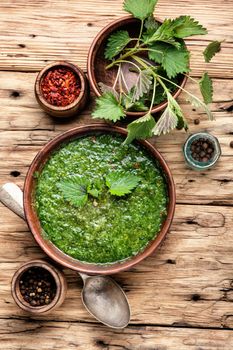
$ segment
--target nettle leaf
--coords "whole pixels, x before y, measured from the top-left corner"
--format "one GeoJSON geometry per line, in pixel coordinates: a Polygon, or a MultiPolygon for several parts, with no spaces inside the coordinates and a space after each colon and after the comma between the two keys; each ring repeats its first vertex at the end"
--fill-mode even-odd
{"type": "Polygon", "coordinates": [[[129,124],[127,128],[128,132],[128,136],[124,142],[124,144],[128,144],[132,142],[135,139],[144,139],[148,138],[152,136],[152,130],[156,124],[154,119],[152,115],[148,112],[146,115],[136,120],[129,124]]]}
{"type": "Polygon", "coordinates": [[[163,23],[159,26],[157,30],[149,35],[148,34],[143,36],[142,39],[144,43],[144,44],[148,45],[153,44],[159,41],[159,42],[163,42],[173,46],[179,49],[181,46],[180,42],[175,39],[174,35],[172,21],[171,19],[165,19],[163,23]]]}
{"type": "Polygon", "coordinates": [[[88,188],[88,195],[89,193],[92,197],[97,198],[99,197],[100,193],[100,191],[94,188],[90,188],[89,190],[88,188]]]}
{"type": "Polygon", "coordinates": [[[148,46],[149,51],[148,52],[149,58],[157,63],[162,63],[164,54],[166,53],[166,51],[170,46],[171,45],[161,42],[158,41],[148,46]]]}
{"type": "Polygon", "coordinates": [[[134,87],[133,88],[132,102],[134,102],[138,100],[145,94],[150,90],[152,84],[152,80],[151,69],[146,69],[144,70],[140,70],[140,73],[139,71],[138,76],[134,87]]]}
{"type": "Polygon", "coordinates": [[[165,19],[164,21],[154,33],[151,32],[150,35],[144,35],[142,39],[146,45],[157,41],[161,41],[166,42],[174,46],[178,49],[180,48],[179,42],[176,41],[175,38],[183,38],[188,37],[193,35],[197,35],[206,34],[207,30],[195,20],[189,16],[181,16],[173,20],[169,19],[165,19]]]}
{"type": "Polygon", "coordinates": [[[172,21],[173,36],[179,38],[183,38],[195,35],[202,35],[207,34],[207,30],[197,21],[193,18],[189,16],[180,16],[172,21]]]}
{"type": "Polygon", "coordinates": [[[150,33],[147,32],[147,33],[143,35],[142,39],[144,42],[147,45],[156,41],[158,41],[167,40],[172,38],[172,31],[171,24],[171,20],[165,19],[163,23],[160,25],[158,27],[156,31],[150,31],[150,33]]]}
{"type": "Polygon", "coordinates": [[[215,55],[217,53],[221,50],[221,42],[217,41],[212,41],[206,48],[203,53],[205,59],[205,63],[206,61],[207,63],[211,61],[211,60],[215,55]]]}
{"type": "Polygon", "coordinates": [[[109,92],[105,93],[96,99],[96,105],[95,109],[92,114],[93,119],[99,118],[112,121],[115,122],[119,120],[123,117],[125,117],[125,113],[122,106],[119,103],[115,97],[111,92],[109,92]]]}
{"type": "Polygon", "coordinates": [[[187,95],[187,101],[190,102],[193,107],[198,108],[202,108],[205,112],[207,115],[209,119],[210,120],[214,120],[214,117],[211,111],[207,105],[200,100],[200,99],[193,95],[187,95]]]}
{"type": "Polygon", "coordinates": [[[153,14],[154,10],[158,0],[125,0],[123,6],[124,10],[130,13],[136,18],[143,20],[147,18],[153,14]]]}
{"type": "Polygon", "coordinates": [[[213,86],[212,81],[207,72],[205,73],[204,73],[202,77],[199,81],[200,90],[203,97],[204,102],[207,104],[212,102],[213,96],[213,86]]]}
{"type": "Polygon", "coordinates": [[[88,197],[87,188],[88,184],[86,180],[76,177],[62,181],[61,182],[57,184],[57,186],[62,193],[65,199],[65,200],[69,201],[72,205],[79,207],[81,207],[85,205],[88,199],[88,197]]]}
{"type": "Polygon", "coordinates": [[[127,31],[123,30],[121,30],[112,34],[108,39],[107,45],[105,49],[105,58],[111,60],[121,52],[124,48],[130,41],[130,37],[127,31]]]}
{"type": "Polygon", "coordinates": [[[148,108],[143,101],[135,101],[128,110],[135,111],[137,112],[138,111],[146,112],[148,109],[148,108]]]}
{"type": "Polygon", "coordinates": [[[145,40],[145,41],[151,38],[155,32],[156,32],[160,25],[160,23],[156,21],[152,14],[150,17],[145,20],[145,22],[144,26],[145,30],[143,32],[143,40],[145,40]]]}
{"type": "Polygon", "coordinates": [[[161,24],[157,30],[150,39],[150,41],[165,39],[169,39],[173,37],[172,19],[165,19],[162,24],[161,24]]]}
{"type": "Polygon", "coordinates": [[[140,182],[141,178],[135,175],[128,173],[128,174],[120,172],[112,172],[106,176],[106,184],[109,188],[109,192],[113,195],[119,196],[123,196],[130,193],[138,184],[140,182]]]}
{"type": "Polygon", "coordinates": [[[174,111],[167,106],[167,107],[156,124],[152,131],[154,135],[159,136],[162,134],[164,134],[168,133],[172,130],[176,128],[178,123],[178,119],[177,116],[174,111]]]}
{"type": "Polygon", "coordinates": [[[117,100],[119,99],[119,93],[112,87],[105,84],[101,82],[98,83],[98,84],[102,93],[104,94],[105,93],[112,93],[117,100]]]}
{"type": "Polygon", "coordinates": [[[87,191],[89,195],[95,198],[99,198],[103,190],[104,184],[102,179],[96,179],[96,178],[90,183],[89,184],[87,188],[87,191]]]}
{"type": "Polygon", "coordinates": [[[179,74],[180,73],[185,73],[189,72],[189,61],[190,55],[189,51],[185,48],[180,48],[182,49],[178,50],[174,47],[168,47],[164,52],[163,58],[162,61],[162,66],[166,72],[169,79],[173,78],[179,74]]]}
{"type": "Polygon", "coordinates": [[[149,33],[153,33],[159,28],[160,24],[161,23],[157,22],[153,15],[152,15],[146,19],[144,25],[145,29],[146,27],[146,32],[149,33]]]}
{"type": "Polygon", "coordinates": [[[127,95],[123,95],[122,98],[122,104],[125,109],[125,110],[130,111],[147,111],[148,109],[149,108],[145,105],[145,101],[144,97],[141,97],[138,101],[132,102],[132,95],[133,91],[132,91],[127,95]]]}
{"type": "Polygon", "coordinates": [[[167,133],[181,125],[187,130],[188,126],[181,109],[177,102],[176,101],[171,94],[168,94],[168,105],[167,107],[156,124],[152,131],[154,135],[158,136],[162,134],[167,134],[167,133]]]}

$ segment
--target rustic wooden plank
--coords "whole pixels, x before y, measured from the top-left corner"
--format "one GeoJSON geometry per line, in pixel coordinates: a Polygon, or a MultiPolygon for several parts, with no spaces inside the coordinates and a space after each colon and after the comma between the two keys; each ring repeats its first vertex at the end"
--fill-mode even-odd
{"type": "Polygon", "coordinates": [[[54,349],[59,350],[68,349],[91,350],[163,350],[225,350],[230,350],[233,345],[233,339],[232,332],[220,330],[178,329],[173,328],[151,327],[137,327],[133,326],[129,327],[123,331],[111,330],[103,326],[92,325],[76,323],[52,322],[47,322],[27,320],[1,320],[0,329],[1,343],[5,350],[16,350],[20,349],[31,350],[35,350],[35,344],[39,344],[40,350],[54,349]]]}
{"type": "MultiPolygon", "coordinates": [[[[153,256],[138,265],[130,271],[113,276],[123,287],[130,301],[132,312],[131,324],[135,324],[187,326],[198,327],[218,327],[233,328],[233,282],[232,277],[233,263],[232,259],[233,251],[233,240],[232,229],[233,225],[232,208],[207,206],[178,205],[171,230],[161,249],[153,256]]],[[[43,253],[35,243],[27,228],[26,223],[1,205],[0,208],[2,220],[0,232],[1,260],[0,291],[0,317],[26,317],[25,313],[18,308],[13,301],[10,292],[10,281],[15,270],[23,263],[32,259],[44,257],[43,253]]],[[[63,305],[51,314],[40,318],[44,320],[95,322],[82,306],[80,293],[82,286],[81,281],[73,271],[65,270],[69,285],[67,297],[63,305]]]]}
{"type": "MultiPolygon", "coordinates": [[[[48,61],[64,59],[73,61],[85,69],[88,50],[94,37],[106,24],[119,17],[126,14],[122,9],[122,1],[104,0],[99,1],[96,7],[96,0],[91,0],[84,2],[80,0],[70,0],[68,4],[66,0],[54,1],[41,1],[37,2],[31,1],[22,1],[13,2],[8,0],[1,4],[0,23],[0,69],[7,70],[39,71],[48,61]]],[[[223,50],[208,67],[212,76],[221,78],[223,76],[229,78],[233,76],[233,60],[232,55],[233,39],[232,30],[233,10],[230,1],[220,2],[216,0],[208,3],[201,0],[195,2],[182,0],[171,2],[161,0],[156,11],[156,15],[163,18],[186,14],[193,16],[209,29],[209,34],[203,40],[201,36],[186,41],[193,50],[191,66],[194,70],[193,74],[199,76],[206,67],[201,53],[210,40],[226,40],[223,44],[223,50]]]]}

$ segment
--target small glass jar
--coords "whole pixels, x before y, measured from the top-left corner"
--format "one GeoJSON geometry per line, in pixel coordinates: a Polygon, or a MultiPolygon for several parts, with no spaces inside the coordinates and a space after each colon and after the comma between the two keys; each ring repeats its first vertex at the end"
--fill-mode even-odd
{"type": "Polygon", "coordinates": [[[186,162],[188,166],[195,170],[200,170],[200,171],[208,169],[213,167],[221,156],[221,148],[218,139],[212,135],[206,132],[202,132],[194,134],[190,135],[184,144],[183,151],[186,162]],[[196,141],[201,139],[208,140],[212,145],[214,149],[214,151],[212,157],[206,161],[201,161],[195,160],[192,156],[191,145],[196,141]]]}

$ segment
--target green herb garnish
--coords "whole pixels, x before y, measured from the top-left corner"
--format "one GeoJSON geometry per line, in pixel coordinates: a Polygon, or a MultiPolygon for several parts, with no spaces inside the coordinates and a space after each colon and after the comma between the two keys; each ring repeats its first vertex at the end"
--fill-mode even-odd
{"type": "Polygon", "coordinates": [[[141,179],[137,176],[129,173],[130,174],[126,174],[119,172],[112,172],[106,176],[106,184],[109,188],[109,192],[113,195],[120,196],[120,197],[130,193],[138,184],[141,179]]]}
{"type": "MultiPolygon", "coordinates": [[[[98,199],[103,189],[103,186],[100,181],[96,180],[92,183],[84,178],[77,177],[73,177],[73,178],[62,181],[56,185],[62,193],[65,200],[67,200],[72,205],[79,207],[83,207],[87,203],[89,196],[91,196],[98,199]]],[[[123,196],[130,193],[138,184],[141,179],[137,176],[132,174],[120,172],[114,172],[106,175],[106,186],[109,188],[109,192],[113,195],[118,196],[123,196]]]]}
{"type": "Polygon", "coordinates": [[[81,178],[75,177],[71,179],[65,180],[57,184],[57,186],[61,191],[65,199],[75,206],[80,207],[84,206],[86,203],[88,199],[88,185],[89,185],[87,181],[81,178]]]}
{"type": "MultiPolygon", "coordinates": [[[[213,120],[213,116],[207,105],[212,102],[213,89],[210,77],[205,72],[199,81],[188,76],[191,80],[196,82],[199,86],[203,101],[199,97],[195,96],[179,85],[180,79],[190,71],[189,63],[190,53],[184,42],[184,38],[195,35],[203,35],[208,32],[202,25],[190,16],[180,16],[175,19],[165,19],[162,24],[154,20],[153,13],[158,0],[125,0],[123,6],[125,10],[141,21],[140,31],[137,37],[130,37],[128,30],[119,30],[109,36],[105,49],[105,58],[110,61],[106,69],[117,67],[118,69],[115,81],[111,87],[99,82],[102,93],[101,97],[97,98],[95,110],[92,114],[93,118],[100,118],[116,122],[125,117],[127,111],[144,111],[145,115],[129,124],[127,128],[128,136],[125,143],[131,142],[135,139],[144,139],[156,135],[165,134],[176,128],[188,130],[188,125],[182,111],[172,94],[178,87],[188,95],[188,100],[197,107],[204,109],[210,119],[213,120]],[[153,106],[167,100],[168,105],[157,122],[151,114],[153,106]],[[129,87],[126,77],[126,65],[129,71],[136,74],[134,85],[129,87]]],[[[220,49],[221,42],[215,41],[209,44],[203,53],[207,63],[220,49]]]]}

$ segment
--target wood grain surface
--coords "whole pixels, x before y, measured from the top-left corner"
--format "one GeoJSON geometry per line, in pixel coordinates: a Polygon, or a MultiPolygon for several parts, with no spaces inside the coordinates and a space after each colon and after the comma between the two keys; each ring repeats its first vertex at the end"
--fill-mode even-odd
{"type": "MultiPolygon", "coordinates": [[[[210,106],[216,119],[213,123],[208,121],[202,111],[195,110],[188,105],[184,93],[179,98],[190,125],[190,133],[205,130],[218,137],[222,148],[222,156],[216,167],[205,172],[194,172],[185,165],[182,153],[182,146],[188,134],[176,130],[173,134],[151,140],[165,157],[173,173],[177,191],[177,208],[172,228],[160,250],[130,271],[113,276],[125,290],[131,304],[132,316],[129,327],[122,331],[114,331],[98,324],[82,306],[80,293],[82,286],[80,278],[71,270],[64,270],[68,280],[68,293],[65,303],[50,315],[32,318],[18,308],[11,297],[10,284],[13,273],[22,263],[32,259],[46,257],[34,241],[24,221],[0,205],[1,224],[0,229],[0,346],[5,350],[61,349],[100,350],[233,350],[233,156],[233,149],[229,146],[233,138],[233,89],[232,85],[233,69],[233,0],[195,0],[180,0],[176,1],[160,0],[155,14],[161,18],[174,17],[184,13],[193,16],[209,29],[209,36],[190,38],[187,42],[192,52],[192,75],[198,78],[207,67],[214,80],[214,103],[210,106]],[[222,50],[208,66],[203,61],[201,51],[213,39],[224,40],[222,50]],[[193,123],[198,119],[200,124],[193,123]]],[[[66,123],[53,119],[40,110],[34,96],[34,84],[37,73],[48,62],[59,59],[66,59],[78,64],[85,70],[88,49],[94,37],[103,26],[124,14],[121,0],[59,0],[1,0],[0,8],[0,185],[11,180],[23,188],[24,179],[30,163],[35,155],[46,142],[60,133],[78,125],[92,123],[90,112],[93,106],[93,97],[85,112],[66,123]]],[[[188,82],[188,88],[196,94],[198,90],[193,82],[188,82]]]]}

